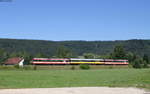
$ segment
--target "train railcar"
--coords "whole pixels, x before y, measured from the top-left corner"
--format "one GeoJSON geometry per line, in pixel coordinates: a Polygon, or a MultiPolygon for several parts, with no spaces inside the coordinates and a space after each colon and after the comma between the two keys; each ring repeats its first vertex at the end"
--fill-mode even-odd
{"type": "Polygon", "coordinates": [[[70,60],[70,64],[73,64],[71,65],[76,64],[95,64],[93,65],[100,64],[104,64],[104,60],[102,59],[81,59],[75,58],[71,58],[70,60]]]}
{"type": "Polygon", "coordinates": [[[104,59],[105,65],[128,65],[129,64],[128,61],[129,60],[117,59],[104,59]]]}

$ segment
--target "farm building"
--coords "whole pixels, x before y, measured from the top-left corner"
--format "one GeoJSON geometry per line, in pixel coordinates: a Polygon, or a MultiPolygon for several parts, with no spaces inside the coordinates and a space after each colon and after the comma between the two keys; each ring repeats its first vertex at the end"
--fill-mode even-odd
{"type": "Polygon", "coordinates": [[[18,63],[19,66],[23,66],[24,59],[19,57],[15,57],[7,59],[4,63],[4,65],[17,65],[18,63]]]}

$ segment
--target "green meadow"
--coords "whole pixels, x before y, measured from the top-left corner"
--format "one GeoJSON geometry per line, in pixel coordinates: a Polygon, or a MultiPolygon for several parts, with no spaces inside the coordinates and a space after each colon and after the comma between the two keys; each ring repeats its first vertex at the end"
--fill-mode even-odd
{"type": "Polygon", "coordinates": [[[100,86],[119,87],[133,87],[146,88],[150,89],[150,69],[101,69],[97,70],[0,70],[0,86],[1,90],[3,88],[45,88],[64,87],[83,87],[100,86]]]}

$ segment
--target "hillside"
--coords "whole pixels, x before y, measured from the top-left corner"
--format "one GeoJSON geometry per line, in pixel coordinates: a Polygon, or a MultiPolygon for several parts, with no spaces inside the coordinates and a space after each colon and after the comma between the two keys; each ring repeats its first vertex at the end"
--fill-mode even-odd
{"type": "Polygon", "coordinates": [[[4,49],[5,50],[9,53],[16,52],[20,52],[25,51],[33,55],[40,53],[46,54],[46,55],[50,56],[54,56],[56,53],[56,49],[60,46],[64,46],[69,49],[74,53],[72,54],[78,55],[82,55],[84,53],[93,53],[101,55],[105,55],[111,53],[115,45],[123,45],[126,51],[129,51],[137,54],[140,55],[146,54],[150,56],[150,40],[135,40],[117,41],[53,41],[35,40],[28,40],[10,39],[0,39],[0,48],[4,49]]]}

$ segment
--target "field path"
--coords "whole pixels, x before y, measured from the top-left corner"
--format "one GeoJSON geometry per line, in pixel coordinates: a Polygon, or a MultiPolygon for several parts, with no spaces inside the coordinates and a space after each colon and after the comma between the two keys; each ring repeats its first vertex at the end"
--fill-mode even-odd
{"type": "Polygon", "coordinates": [[[23,89],[0,89],[0,94],[150,94],[150,92],[147,92],[142,89],[132,88],[117,88],[101,87],[75,87],[71,88],[39,88],[23,89]]]}

